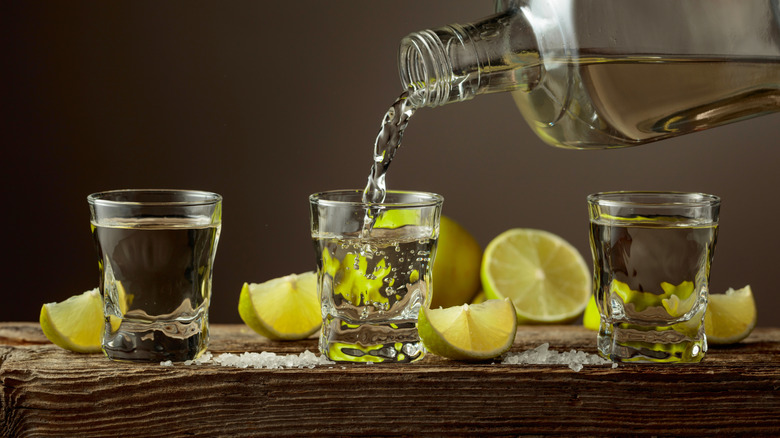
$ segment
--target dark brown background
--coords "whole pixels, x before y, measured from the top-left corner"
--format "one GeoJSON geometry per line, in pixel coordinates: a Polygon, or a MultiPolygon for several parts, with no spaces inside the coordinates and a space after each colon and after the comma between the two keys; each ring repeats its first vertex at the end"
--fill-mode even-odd
{"type": "MultiPolygon", "coordinates": [[[[220,192],[224,197],[224,225],[215,268],[212,322],[239,322],[236,308],[241,284],[314,269],[314,254],[309,240],[307,195],[319,190],[363,187],[370,164],[372,143],[384,112],[401,91],[396,64],[397,41],[409,32],[452,22],[469,21],[491,13],[492,1],[349,1],[241,2],[0,2],[2,153],[4,257],[0,304],[0,320],[36,320],[43,302],[58,301],[96,286],[98,275],[85,196],[94,191],[123,188],[193,188],[220,192]]],[[[721,230],[710,282],[714,293],[751,283],[759,305],[759,325],[776,325],[780,302],[777,288],[780,204],[776,197],[780,181],[780,116],[773,115],[637,148],[607,151],[566,151],[545,145],[531,133],[508,95],[489,95],[464,103],[418,111],[388,176],[390,188],[434,191],[446,196],[444,212],[469,228],[484,247],[498,233],[515,226],[547,229],[571,241],[589,261],[585,195],[601,190],[638,189],[702,191],[722,195],[721,230]]]]}

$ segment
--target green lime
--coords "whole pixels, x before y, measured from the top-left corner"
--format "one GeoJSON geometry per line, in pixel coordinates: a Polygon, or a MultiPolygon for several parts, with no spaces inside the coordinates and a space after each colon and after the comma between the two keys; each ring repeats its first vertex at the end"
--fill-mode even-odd
{"type": "Polygon", "coordinates": [[[448,308],[432,309],[424,308],[420,313],[418,324],[419,335],[427,349],[436,355],[459,360],[484,360],[496,357],[509,350],[514,341],[517,325],[515,310],[510,300],[490,300],[477,304],[465,304],[448,308]]]}
{"type": "Polygon", "coordinates": [[[480,275],[480,265],[482,257],[482,250],[479,244],[469,231],[452,219],[442,216],[440,222],[440,228],[435,259],[433,267],[433,294],[430,307],[433,308],[454,306],[470,302],[479,291],[481,286],[480,275]]]}
{"type": "Polygon", "coordinates": [[[583,320],[583,326],[588,329],[598,331],[600,327],[600,316],[599,311],[597,307],[595,299],[595,295],[591,295],[584,313],[583,320]]]}
{"type": "Polygon", "coordinates": [[[747,337],[752,331],[756,324],[757,318],[757,310],[750,285],[737,290],[730,289],[724,294],[710,294],[708,306],[705,315],[705,332],[709,343],[717,345],[737,343],[747,337]]]}
{"type": "Polygon", "coordinates": [[[577,249],[560,237],[549,232],[540,230],[519,228],[509,230],[494,238],[486,248],[481,269],[482,282],[487,298],[492,299],[507,297],[511,299],[517,312],[518,322],[525,323],[557,323],[571,321],[583,313],[591,295],[591,281],[589,269],[577,249]]]}
{"type": "Polygon", "coordinates": [[[96,288],[74,296],[58,303],[54,302],[42,305],[40,316],[40,324],[44,334],[51,342],[65,349],[82,353],[93,353],[101,351],[101,340],[104,323],[102,300],[99,290],[96,288]]]}
{"type": "Polygon", "coordinates": [[[317,292],[317,275],[313,271],[298,275],[294,274],[270,280],[261,284],[245,283],[242,288],[238,306],[239,314],[244,322],[256,332],[270,339],[277,340],[297,340],[306,338],[319,330],[321,323],[320,301],[317,292]]]}

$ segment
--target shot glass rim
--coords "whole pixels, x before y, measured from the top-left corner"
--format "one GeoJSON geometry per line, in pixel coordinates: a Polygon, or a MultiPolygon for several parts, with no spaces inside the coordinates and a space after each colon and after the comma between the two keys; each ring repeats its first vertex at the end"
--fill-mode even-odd
{"type": "Polygon", "coordinates": [[[87,196],[88,203],[95,205],[136,205],[159,206],[199,206],[212,205],[222,201],[222,196],[214,192],[200,190],[180,189],[118,189],[116,190],[110,190],[93,193],[87,196]],[[104,196],[125,193],[144,193],[142,192],[150,193],[173,194],[177,193],[182,194],[191,194],[203,196],[201,200],[163,201],[123,201],[107,199],[103,198],[104,196]]]}
{"type": "Polygon", "coordinates": [[[691,207],[714,207],[719,205],[721,201],[720,196],[699,192],[671,191],[642,191],[627,190],[623,191],[606,191],[594,193],[587,196],[587,203],[608,206],[635,206],[678,207],[682,206],[691,207]],[[627,195],[636,195],[643,200],[613,199],[609,199],[612,197],[624,196],[627,195]],[[671,198],[661,202],[662,197],[669,197],[671,198]]]}
{"type": "Polygon", "coordinates": [[[422,200],[418,202],[385,202],[379,203],[363,202],[362,198],[364,189],[338,189],[319,192],[310,195],[309,200],[311,204],[337,206],[351,206],[356,207],[375,206],[379,206],[395,208],[409,208],[432,207],[441,204],[444,200],[443,196],[432,192],[420,191],[398,190],[387,190],[386,194],[405,194],[416,195],[429,198],[426,200],[422,200]],[[356,195],[358,200],[353,201],[347,200],[341,200],[327,199],[327,196],[338,195],[356,195]]]}

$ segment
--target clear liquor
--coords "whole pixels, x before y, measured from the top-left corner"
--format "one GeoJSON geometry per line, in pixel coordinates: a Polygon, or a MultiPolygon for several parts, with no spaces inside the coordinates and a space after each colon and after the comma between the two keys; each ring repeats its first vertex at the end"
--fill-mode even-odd
{"type": "Polygon", "coordinates": [[[636,225],[616,224],[607,221],[591,222],[591,238],[594,250],[594,275],[596,300],[603,316],[597,344],[600,352],[605,357],[615,355],[625,361],[684,362],[697,362],[703,357],[707,347],[703,321],[707,300],[709,275],[717,233],[717,224],[698,225],[672,217],[663,218],[653,217],[654,225],[643,223],[639,218],[636,225]]]}
{"type": "MultiPolygon", "coordinates": [[[[570,148],[606,148],[637,145],[698,131],[778,111],[780,99],[780,61],[769,59],[718,58],[682,58],[665,55],[619,57],[589,56],[586,52],[576,59],[545,60],[543,74],[532,75],[538,82],[526,84],[511,93],[524,117],[540,138],[553,145],[570,148]]],[[[520,71],[537,71],[541,65],[523,58],[520,71]]]]}
{"type": "Polygon", "coordinates": [[[103,346],[105,354],[112,359],[134,361],[181,361],[191,359],[204,352],[208,341],[207,312],[211,294],[211,271],[220,230],[219,226],[209,223],[208,218],[171,218],[103,219],[99,225],[93,222],[92,227],[98,253],[101,273],[101,290],[104,296],[105,325],[103,346]]]}
{"type": "Polygon", "coordinates": [[[320,350],[332,360],[378,362],[410,362],[423,358],[425,351],[418,334],[416,324],[420,309],[430,301],[432,259],[436,242],[429,227],[407,226],[395,229],[373,228],[367,237],[364,231],[346,235],[314,235],[314,245],[318,255],[318,279],[324,320],[320,340],[320,350]]]}

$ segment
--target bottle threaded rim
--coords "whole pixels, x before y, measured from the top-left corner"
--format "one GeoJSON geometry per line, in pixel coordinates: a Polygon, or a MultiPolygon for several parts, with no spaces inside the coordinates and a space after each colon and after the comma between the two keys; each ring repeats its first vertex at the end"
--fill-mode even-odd
{"type": "Polygon", "coordinates": [[[445,104],[450,101],[451,82],[453,77],[451,64],[448,56],[446,47],[436,33],[430,30],[423,30],[409,35],[402,39],[399,51],[399,69],[400,79],[403,86],[413,91],[411,95],[415,97],[420,105],[433,107],[445,104]]]}

